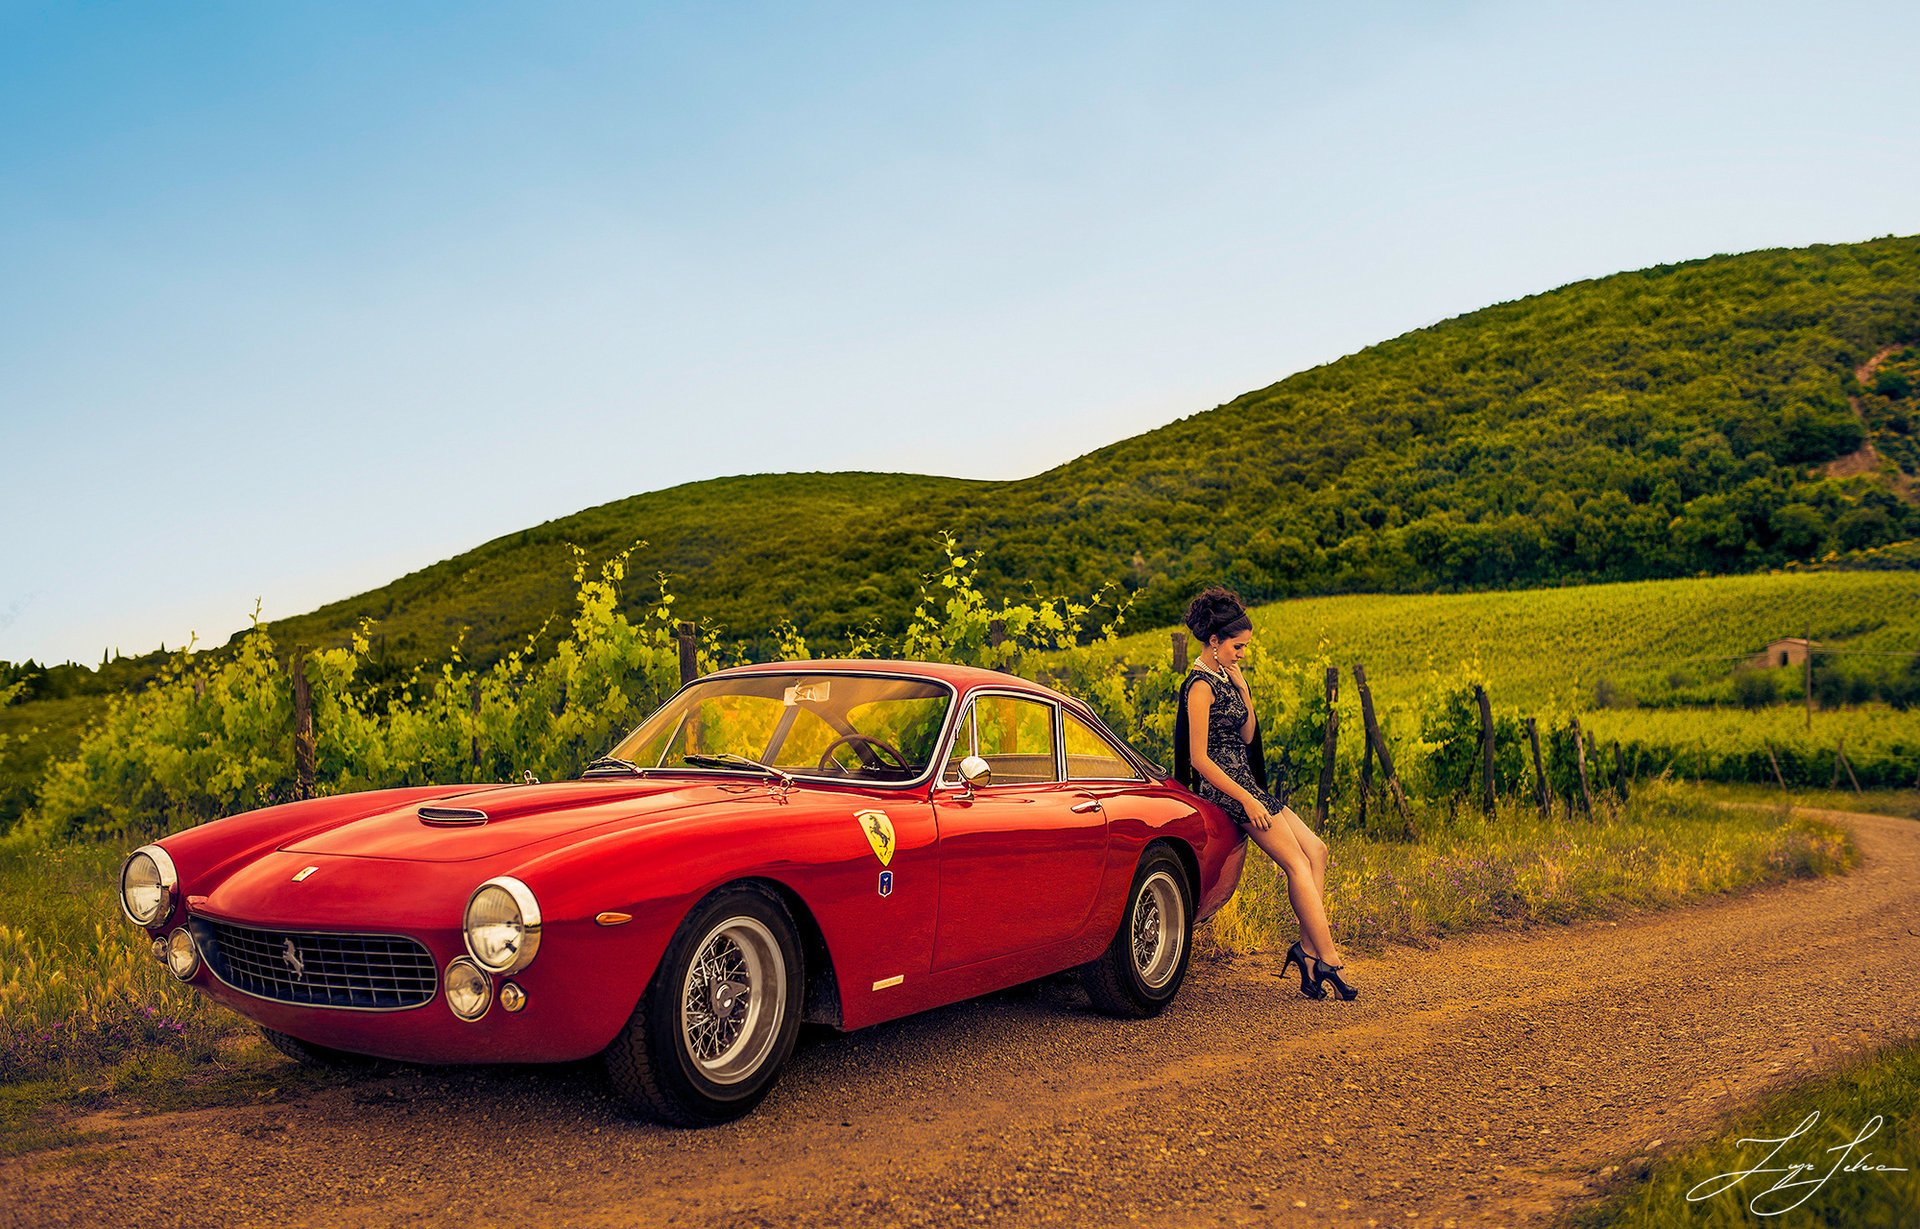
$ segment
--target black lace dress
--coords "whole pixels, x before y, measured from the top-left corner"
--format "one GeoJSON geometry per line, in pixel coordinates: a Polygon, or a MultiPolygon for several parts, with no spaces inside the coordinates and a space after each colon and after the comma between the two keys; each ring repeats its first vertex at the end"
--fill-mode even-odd
{"type": "Polygon", "coordinates": [[[1194,683],[1205,680],[1213,692],[1207,734],[1207,756],[1233,780],[1263,803],[1270,815],[1276,816],[1292,794],[1284,759],[1274,788],[1269,786],[1257,722],[1251,743],[1242,741],[1240,730],[1248,715],[1247,703],[1234,683],[1197,665],[1189,671],[1179,690],[1174,739],[1176,778],[1185,786],[1219,806],[1243,828],[1250,823],[1241,803],[1221,791],[1193,768],[1191,761],[1187,712],[1188,697],[1194,683]]]}

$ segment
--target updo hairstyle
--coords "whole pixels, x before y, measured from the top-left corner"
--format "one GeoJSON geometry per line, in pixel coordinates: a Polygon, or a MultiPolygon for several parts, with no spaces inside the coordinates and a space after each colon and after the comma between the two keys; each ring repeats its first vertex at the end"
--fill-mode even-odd
{"type": "Polygon", "coordinates": [[[1239,595],[1221,586],[1211,586],[1192,599],[1187,608],[1183,622],[1200,643],[1205,644],[1213,637],[1227,639],[1251,629],[1252,622],[1239,595]]]}

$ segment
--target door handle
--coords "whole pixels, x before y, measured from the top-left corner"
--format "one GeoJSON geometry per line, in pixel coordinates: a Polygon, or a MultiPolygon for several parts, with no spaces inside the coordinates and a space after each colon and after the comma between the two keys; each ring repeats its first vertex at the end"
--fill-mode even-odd
{"type": "Polygon", "coordinates": [[[1084,814],[1102,810],[1102,803],[1097,799],[1090,799],[1073,805],[1070,809],[1073,813],[1084,814]]]}

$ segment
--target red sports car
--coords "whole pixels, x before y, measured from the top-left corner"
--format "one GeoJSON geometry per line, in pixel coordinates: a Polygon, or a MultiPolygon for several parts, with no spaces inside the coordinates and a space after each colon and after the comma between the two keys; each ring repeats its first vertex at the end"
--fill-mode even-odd
{"type": "Polygon", "coordinates": [[[221,819],[134,850],[121,869],[122,905],[175,975],[260,1024],[277,1046],[308,1063],[361,1055],[430,1063],[569,1061],[601,1054],[615,1087],[640,1109],[672,1124],[709,1124],[745,1114],[771,1087],[804,1019],[851,1030],[1079,966],[1093,1005],[1114,1015],[1152,1016],[1172,999],[1185,977],[1192,928],[1232,896],[1245,856],[1237,826],[1115,737],[1081,701],[999,672],[916,662],[822,661],[733,668],[693,681],[575,781],[392,789],[297,802],[221,819]]]}

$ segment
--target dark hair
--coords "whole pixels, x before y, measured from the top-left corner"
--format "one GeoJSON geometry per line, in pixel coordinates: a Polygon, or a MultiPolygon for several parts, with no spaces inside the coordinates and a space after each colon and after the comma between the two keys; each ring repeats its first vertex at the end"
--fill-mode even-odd
{"type": "Polygon", "coordinates": [[[1239,596],[1232,591],[1220,586],[1210,586],[1191,600],[1187,608],[1183,622],[1199,642],[1205,643],[1212,637],[1229,638],[1252,628],[1252,622],[1239,596]]]}

